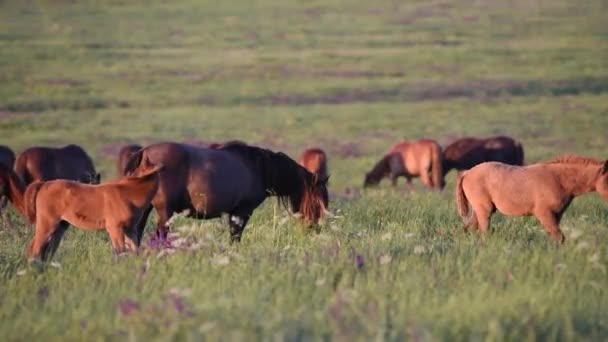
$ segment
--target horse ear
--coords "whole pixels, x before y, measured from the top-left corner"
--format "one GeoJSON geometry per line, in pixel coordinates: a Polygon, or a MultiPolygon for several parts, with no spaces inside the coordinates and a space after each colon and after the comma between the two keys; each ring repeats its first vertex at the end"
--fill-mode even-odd
{"type": "Polygon", "coordinates": [[[330,176],[331,175],[327,175],[326,177],[320,179],[319,183],[323,185],[329,184],[328,183],[330,176]]]}
{"type": "Polygon", "coordinates": [[[100,173],[96,173],[95,176],[95,184],[100,184],[101,182],[101,177],[100,173]]]}

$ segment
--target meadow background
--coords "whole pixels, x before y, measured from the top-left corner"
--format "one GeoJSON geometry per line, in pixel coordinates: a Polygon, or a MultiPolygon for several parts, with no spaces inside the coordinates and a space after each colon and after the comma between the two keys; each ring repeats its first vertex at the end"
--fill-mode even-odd
{"type": "Polygon", "coordinates": [[[145,247],[141,255],[114,260],[107,234],[69,230],[53,262],[43,273],[27,266],[24,251],[34,232],[13,211],[0,227],[0,337],[4,340],[307,340],[606,340],[608,336],[608,209],[597,194],[576,199],[561,224],[568,241],[557,249],[533,218],[493,218],[494,233],[486,238],[463,233],[453,198],[454,173],[442,193],[424,191],[418,184],[415,192],[405,193],[403,180],[395,190],[385,182],[378,190],[362,191],[363,175],[391,145],[403,139],[433,138],[444,144],[464,135],[508,134],[524,142],[527,164],[568,152],[607,159],[608,129],[608,5],[604,0],[414,1],[0,1],[0,141],[19,152],[32,145],[80,144],[92,155],[105,180],[115,177],[115,154],[124,143],[144,144],[166,140],[201,143],[236,139],[286,152],[295,158],[305,147],[319,146],[329,152],[333,217],[316,234],[290,220],[270,199],[254,213],[239,246],[228,245],[228,230],[221,220],[203,222],[177,218],[173,229],[179,239],[174,249],[159,251],[145,247]]]}

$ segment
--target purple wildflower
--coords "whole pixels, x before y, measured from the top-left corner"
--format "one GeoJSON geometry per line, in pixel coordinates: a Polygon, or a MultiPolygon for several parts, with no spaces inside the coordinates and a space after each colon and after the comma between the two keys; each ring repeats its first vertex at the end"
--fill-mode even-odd
{"type": "Polygon", "coordinates": [[[365,261],[363,256],[359,254],[357,254],[355,260],[356,266],[358,270],[362,270],[363,269],[365,265],[365,261]]]}
{"type": "Polygon", "coordinates": [[[128,299],[124,299],[119,302],[119,310],[123,316],[129,316],[136,312],[140,310],[140,308],[139,304],[132,300],[128,299]]]}

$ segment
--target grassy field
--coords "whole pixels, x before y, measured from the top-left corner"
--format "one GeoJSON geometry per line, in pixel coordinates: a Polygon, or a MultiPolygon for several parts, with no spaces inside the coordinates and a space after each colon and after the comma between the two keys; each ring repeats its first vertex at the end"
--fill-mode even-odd
{"type": "Polygon", "coordinates": [[[493,217],[494,233],[486,238],[463,234],[453,198],[454,174],[450,174],[445,192],[426,192],[419,186],[411,194],[383,183],[379,190],[361,190],[364,174],[392,144],[402,139],[433,138],[444,144],[462,135],[508,134],[524,142],[528,164],[568,152],[606,159],[608,136],[608,4],[603,0],[417,1],[258,1],[0,1],[0,142],[20,151],[31,145],[81,144],[93,157],[105,180],[115,177],[114,165],[117,149],[127,142],[147,143],[169,140],[197,143],[237,139],[298,155],[305,147],[318,145],[329,152],[333,217],[315,234],[290,219],[270,199],[254,213],[240,246],[228,245],[228,230],[221,220],[203,222],[177,218],[173,230],[179,238],[176,248],[162,251],[145,248],[141,255],[114,260],[107,235],[70,229],[52,263],[42,273],[27,265],[24,251],[34,231],[13,212],[0,226],[0,338],[4,341],[31,340],[346,340],[608,340],[608,205],[595,194],[576,199],[561,224],[568,241],[556,248],[533,218],[493,217]]]}

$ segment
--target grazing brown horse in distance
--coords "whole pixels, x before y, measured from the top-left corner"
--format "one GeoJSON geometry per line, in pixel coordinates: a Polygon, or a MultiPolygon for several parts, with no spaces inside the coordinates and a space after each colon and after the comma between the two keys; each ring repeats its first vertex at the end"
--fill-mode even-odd
{"type": "Polygon", "coordinates": [[[451,169],[462,170],[467,170],[479,164],[489,161],[494,161],[512,165],[524,166],[524,153],[522,144],[509,137],[501,136],[480,139],[471,137],[467,137],[457,140],[446,147],[443,153],[443,167],[444,175],[448,173],[451,169]]]}
{"type": "Polygon", "coordinates": [[[28,256],[30,260],[39,258],[43,261],[50,259],[58,247],[62,237],[70,224],[82,229],[94,231],[105,230],[109,233],[114,251],[119,254],[128,250],[136,252],[140,244],[136,228],[143,215],[157,191],[159,182],[159,172],[163,169],[162,165],[151,166],[145,164],[140,175],[135,177],[124,177],[118,180],[98,185],[83,184],[78,182],[67,180],[56,180],[44,182],[34,182],[27,189],[25,193],[25,207],[28,218],[36,224],[35,235],[29,249],[28,256]]]}
{"type": "Polygon", "coordinates": [[[124,175],[124,170],[128,161],[132,156],[134,154],[142,148],[142,146],[135,144],[129,144],[131,145],[126,145],[121,148],[118,154],[117,169],[117,175],[124,175]]]}
{"type": "MultiPolygon", "coordinates": [[[[240,143],[229,143],[218,149],[201,148],[190,145],[168,142],[148,146],[136,153],[129,162],[126,169],[127,173],[137,175],[141,164],[146,161],[152,164],[162,163],[166,166],[161,175],[159,191],[151,202],[158,215],[157,237],[165,239],[169,228],[166,224],[172,214],[188,210],[189,216],[201,219],[211,219],[219,217],[224,213],[228,213],[231,232],[231,241],[240,241],[243,230],[254,210],[269,196],[277,196],[281,204],[286,208],[289,203],[293,212],[299,212],[305,221],[314,224],[318,223],[327,205],[327,196],[326,179],[319,179],[284,154],[253,146],[240,143]]],[[[140,237],[145,226],[145,220],[139,230],[140,237]]]]}
{"type": "Polygon", "coordinates": [[[546,231],[553,239],[563,243],[565,239],[559,228],[559,224],[564,212],[574,198],[589,192],[597,191],[608,201],[608,160],[604,161],[577,156],[564,156],[553,160],[527,166],[514,166],[496,162],[486,162],[462,173],[458,179],[456,189],[456,197],[460,216],[466,220],[469,213],[469,203],[473,211],[472,216],[466,225],[465,230],[478,227],[483,234],[488,231],[492,214],[497,210],[507,216],[523,216],[534,215],[541,223],[546,231]]]}
{"type": "Polygon", "coordinates": [[[26,186],[35,181],[45,181],[57,179],[64,179],[96,184],[100,183],[100,175],[96,172],[92,161],[88,154],[79,146],[75,145],[69,145],[60,148],[44,147],[33,147],[26,150],[19,155],[15,163],[14,169],[26,186]]]}
{"type": "Polygon", "coordinates": [[[304,151],[300,157],[299,164],[306,168],[310,172],[316,175],[321,178],[328,178],[327,155],[322,149],[318,148],[309,148],[304,151]]]}
{"type": "MultiPolygon", "coordinates": [[[[13,151],[9,147],[4,145],[0,145],[0,164],[12,169],[15,161],[15,155],[13,151]]],[[[0,209],[2,209],[6,207],[7,202],[8,198],[4,195],[0,195],[0,209]]]]}
{"type": "Polygon", "coordinates": [[[366,175],[364,183],[364,187],[376,185],[385,177],[390,177],[393,186],[396,186],[398,176],[403,176],[407,179],[407,184],[411,186],[411,179],[419,176],[426,187],[441,190],[445,185],[443,176],[441,147],[436,141],[428,139],[422,139],[414,142],[403,142],[393,146],[389,153],[384,156],[366,175]]]}

